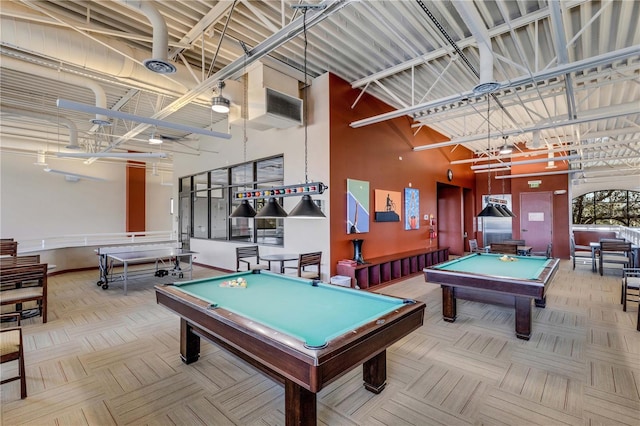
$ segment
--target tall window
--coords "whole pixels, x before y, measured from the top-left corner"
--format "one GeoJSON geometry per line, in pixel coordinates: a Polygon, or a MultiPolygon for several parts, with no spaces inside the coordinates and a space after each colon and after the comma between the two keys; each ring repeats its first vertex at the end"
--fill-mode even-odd
{"type": "Polygon", "coordinates": [[[573,198],[573,224],[582,224],[619,225],[631,227],[640,227],[640,192],[636,191],[618,190],[603,190],[589,193],[573,198]]]}
{"type": "MultiPolygon", "coordinates": [[[[284,245],[284,223],[282,219],[263,219],[229,218],[229,214],[240,204],[233,200],[234,192],[280,186],[284,184],[284,164],[283,155],[205,172],[195,175],[181,178],[180,195],[181,203],[188,203],[191,211],[190,217],[181,217],[180,221],[190,230],[189,235],[194,238],[253,242],[263,244],[284,245]]],[[[249,201],[257,211],[263,206],[262,200],[249,201]]]]}

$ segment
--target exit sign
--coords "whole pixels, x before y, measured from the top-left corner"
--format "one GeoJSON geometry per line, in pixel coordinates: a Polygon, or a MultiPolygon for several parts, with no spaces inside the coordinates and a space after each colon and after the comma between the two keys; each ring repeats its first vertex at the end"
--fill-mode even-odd
{"type": "Polygon", "coordinates": [[[540,180],[532,180],[527,182],[530,188],[538,188],[540,185],[542,181],[540,180]]]}

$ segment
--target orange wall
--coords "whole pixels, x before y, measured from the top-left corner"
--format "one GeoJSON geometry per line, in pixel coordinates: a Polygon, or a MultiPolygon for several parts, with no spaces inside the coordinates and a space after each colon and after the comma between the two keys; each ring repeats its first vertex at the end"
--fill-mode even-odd
{"type": "Polygon", "coordinates": [[[145,193],[146,183],[146,176],[145,163],[133,162],[129,161],[126,168],[126,232],[141,232],[146,230],[146,197],[145,193]]]}
{"type": "Polygon", "coordinates": [[[411,122],[406,116],[355,129],[348,126],[351,122],[390,111],[390,107],[365,93],[353,109],[351,107],[361,92],[351,88],[348,83],[336,76],[330,75],[329,81],[330,115],[330,204],[331,261],[333,275],[338,260],[353,257],[352,238],[364,239],[362,252],[364,259],[427,247],[437,247],[437,242],[429,240],[427,222],[421,218],[426,214],[437,215],[437,182],[473,189],[475,185],[475,177],[468,165],[450,165],[450,160],[470,158],[471,153],[463,147],[452,147],[414,152],[411,147],[445,141],[446,137],[425,127],[414,137],[411,122]],[[411,187],[420,190],[420,221],[418,230],[404,231],[404,222],[375,222],[373,217],[374,189],[398,191],[404,194],[404,190],[411,182],[411,187]],[[348,178],[370,182],[370,232],[361,234],[346,234],[346,182],[348,178]],[[453,169],[454,175],[452,182],[448,182],[446,174],[448,168],[453,169]]]}

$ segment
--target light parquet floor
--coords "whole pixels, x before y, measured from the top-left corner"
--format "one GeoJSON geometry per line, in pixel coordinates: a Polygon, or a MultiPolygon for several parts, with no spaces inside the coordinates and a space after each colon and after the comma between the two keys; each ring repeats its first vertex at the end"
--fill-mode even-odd
{"type": "MultiPolygon", "coordinates": [[[[366,391],[361,384],[361,368],[354,369],[318,394],[318,421],[323,425],[640,425],[640,332],[635,331],[636,307],[632,305],[628,313],[622,312],[620,301],[620,277],[613,271],[602,277],[581,266],[573,272],[569,261],[564,260],[548,294],[546,309],[534,308],[533,333],[530,341],[515,339],[513,309],[459,300],[457,322],[447,323],[441,320],[441,292],[437,285],[425,283],[422,275],[382,288],[380,292],[426,301],[425,325],[388,349],[388,385],[379,396],[366,391]]],[[[20,401],[17,381],[1,386],[1,425],[284,425],[284,388],[213,344],[203,343],[201,360],[188,366],[179,361],[178,317],[155,303],[154,279],[130,285],[127,297],[118,284],[105,291],[96,286],[96,270],[53,275],[49,281],[49,323],[41,324],[39,317],[24,321],[24,331],[29,397],[20,401]]],[[[196,267],[194,278],[219,274],[215,271],[196,267]]],[[[2,375],[9,373],[10,364],[3,364],[2,375]]]]}

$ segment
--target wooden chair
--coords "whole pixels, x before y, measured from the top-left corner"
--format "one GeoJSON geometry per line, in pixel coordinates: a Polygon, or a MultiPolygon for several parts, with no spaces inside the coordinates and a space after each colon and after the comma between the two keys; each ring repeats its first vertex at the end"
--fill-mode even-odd
{"type": "Polygon", "coordinates": [[[16,313],[11,314],[4,314],[0,315],[2,319],[14,318],[17,322],[17,326],[0,329],[0,364],[12,361],[18,361],[18,375],[4,379],[0,383],[2,384],[20,379],[21,399],[27,398],[26,378],[25,369],[23,347],[22,330],[20,326],[20,314],[16,313]]]}
{"type": "Polygon", "coordinates": [[[629,268],[632,254],[631,251],[631,243],[618,239],[601,239],[600,244],[599,273],[602,277],[605,263],[612,264],[620,264],[624,268],[629,268]]]}
{"type": "Polygon", "coordinates": [[[257,270],[264,270],[268,269],[268,265],[262,264],[260,263],[259,250],[259,246],[249,246],[245,247],[236,247],[236,271],[241,272],[241,263],[246,264],[246,270],[250,271],[257,270]],[[253,263],[252,261],[246,259],[255,259],[253,263]]]}
{"type": "Polygon", "coordinates": [[[572,261],[573,265],[573,269],[575,270],[576,264],[576,259],[588,259],[591,265],[593,270],[593,260],[591,248],[588,246],[579,246],[575,244],[575,239],[571,236],[570,243],[570,254],[572,261]]]}
{"type": "Polygon", "coordinates": [[[298,263],[297,268],[297,276],[302,278],[311,279],[320,279],[321,272],[321,260],[322,252],[312,252],[308,253],[304,253],[299,255],[298,263]],[[305,269],[308,267],[313,267],[316,269],[309,270],[305,269]]]}
{"type": "Polygon", "coordinates": [[[17,247],[18,243],[15,241],[0,241],[0,256],[16,256],[17,254],[17,247]]]}
{"type": "Polygon", "coordinates": [[[35,264],[9,267],[0,269],[0,306],[15,305],[18,313],[26,312],[22,305],[27,302],[36,302],[42,319],[43,323],[47,323],[47,264],[35,264]]]}
{"type": "Polygon", "coordinates": [[[479,248],[477,241],[477,239],[471,239],[467,242],[469,243],[469,248],[471,253],[480,253],[484,252],[484,250],[479,248]]]}
{"type": "Polygon", "coordinates": [[[548,243],[548,244],[545,251],[543,252],[532,252],[531,255],[536,256],[544,256],[548,259],[550,259],[552,256],[552,243],[548,243]]]}
{"type": "Polygon", "coordinates": [[[492,243],[491,246],[491,252],[494,253],[506,254],[517,255],[517,244],[496,243],[492,243]]]}
{"type": "Polygon", "coordinates": [[[621,295],[621,301],[623,305],[623,311],[627,311],[627,302],[634,302],[639,303],[639,311],[640,309],[640,268],[625,268],[623,271],[622,290],[621,295]]]}

